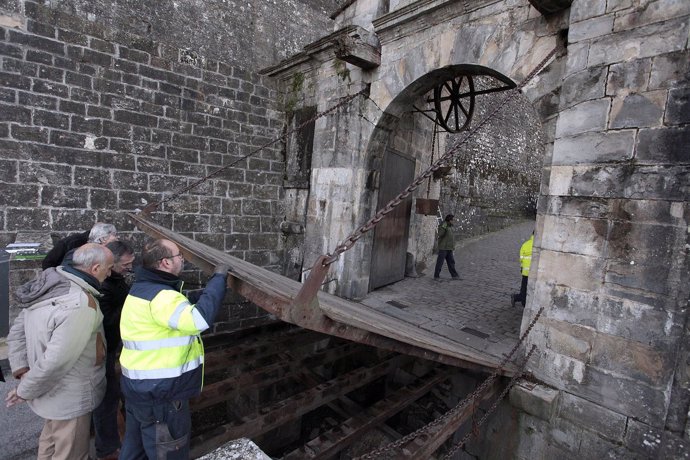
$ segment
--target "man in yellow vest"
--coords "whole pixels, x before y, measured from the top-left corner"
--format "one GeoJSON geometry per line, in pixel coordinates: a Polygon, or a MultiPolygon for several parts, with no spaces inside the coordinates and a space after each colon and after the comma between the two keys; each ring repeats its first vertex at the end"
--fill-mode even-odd
{"type": "Polygon", "coordinates": [[[511,294],[511,307],[515,307],[516,302],[521,302],[524,308],[526,301],[526,297],[528,281],[528,277],[531,263],[534,235],[534,231],[529,239],[522,244],[520,250],[520,261],[522,280],[519,294],[511,294]]]}
{"type": "Polygon", "coordinates": [[[200,393],[202,385],[204,351],[200,334],[212,324],[221,305],[226,291],[227,265],[219,265],[196,302],[181,293],[182,283],[179,276],[184,264],[184,259],[177,245],[170,240],[158,239],[145,247],[142,258],[143,266],[136,270],[136,277],[122,310],[120,328],[123,347],[120,359],[122,374],[121,386],[126,408],[126,431],[120,455],[120,460],[145,459],[187,460],[189,456],[189,440],[191,429],[191,420],[188,400],[200,393]]]}

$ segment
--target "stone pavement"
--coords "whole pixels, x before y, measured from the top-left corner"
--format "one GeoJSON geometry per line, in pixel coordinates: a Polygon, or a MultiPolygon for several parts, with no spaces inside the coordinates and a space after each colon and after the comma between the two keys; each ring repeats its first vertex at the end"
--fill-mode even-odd
{"type": "Polygon", "coordinates": [[[519,291],[521,277],[519,267],[519,247],[530,235],[534,227],[534,222],[526,221],[504,229],[460,242],[455,249],[456,268],[462,280],[452,280],[445,264],[439,281],[433,280],[433,265],[418,278],[409,278],[369,293],[362,303],[458,342],[459,346],[466,346],[500,359],[509,352],[518,340],[523,308],[519,303],[513,310],[510,303],[510,294],[519,291]]]}

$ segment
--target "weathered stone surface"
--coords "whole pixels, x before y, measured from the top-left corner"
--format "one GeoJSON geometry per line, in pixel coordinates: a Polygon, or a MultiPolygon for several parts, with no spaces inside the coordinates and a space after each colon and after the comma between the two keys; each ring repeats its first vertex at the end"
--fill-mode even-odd
{"type": "Polygon", "coordinates": [[[635,157],[638,162],[651,164],[668,163],[685,163],[690,162],[690,150],[684,147],[690,144],[690,129],[687,125],[682,127],[674,128],[646,129],[640,130],[635,157]]]}
{"type": "Polygon", "coordinates": [[[644,58],[677,51],[684,48],[690,26],[690,21],[683,18],[677,18],[671,20],[608,35],[590,44],[589,52],[588,65],[592,66],[617,63],[636,58],[644,58]]]}
{"type": "Polygon", "coordinates": [[[598,37],[611,33],[613,29],[615,15],[611,14],[587,19],[579,22],[571,23],[568,34],[568,40],[573,43],[598,37]]]}
{"type": "Polygon", "coordinates": [[[271,460],[265,453],[263,453],[251,440],[244,438],[231,441],[209,453],[199,458],[199,460],[271,460]]]}
{"type": "Polygon", "coordinates": [[[592,431],[613,441],[622,441],[624,435],[626,431],[627,417],[623,415],[605,408],[567,392],[561,393],[561,399],[558,412],[560,416],[585,429],[592,431]]]}
{"type": "Polygon", "coordinates": [[[614,31],[625,30],[632,28],[638,28],[645,25],[666,21],[685,16],[690,15],[690,6],[685,1],[679,0],[658,0],[646,4],[642,4],[627,14],[619,14],[616,18],[615,27],[614,31]]]}
{"type": "Polygon", "coordinates": [[[667,113],[666,111],[665,122],[669,124],[677,124],[690,123],[690,88],[680,88],[676,89],[669,90],[667,113]]]}
{"type": "Polygon", "coordinates": [[[557,252],[545,249],[539,252],[540,260],[538,276],[542,282],[547,282],[562,283],[571,286],[576,289],[588,289],[595,290],[600,286],[604,275],[604,262],[600,259],[579,255],[557,252]],[[567,274],[563,272],[559,267],[569,267],[567,274]]]}
{"type": "Polygon", "coordinates": [[[602,131],[605,129],[610,108],[610,101],[606,99],[597,100],[584,102],[561,112],[557,123],[556,138],[574,135],[590,131],[602,131]]]}
{"type": "Polygon", "coordinates": [[[620,63],[609,66],[608,81],[607,80],[606,94],[612,96],[621,96],[626,95],[631,92],[637,92],[646,91],[650,77],[650,71],[652,64],[652,59],[636,59],[620,63]]]}
{"type": "Polygon", "coordinates": [[[570,13],[570,21],[574,23],[603,15],[606,11],[606,5],[596,0],[585,0],[573,2],[570,13]]]}
{"type": "Polygon", "coordinates": [[[629,160],[633,157],[635,133],[632,129],[625,131],[619,131],[595,133],[587,133],[572,137],[562,137],[555,140],[552,165],[570,165],[617,162],[629,160]]]}
{"type": "Polygon", "coordinates": [[[641,454],[648,458],[662,458],[658,456],[662,443],[663,431],[659,429],[634,419],[629,419],[627,430],[624,441],[626,447],[638,454],[641,454]]]}
{"type": "Polygon", "coordinates": [[[564,109],[576,104],[594,99],[598,99],[603,97],[605,93],[606,77],[607,76],[606,67],[599,67],[589,68],[573,74],[567,77],[563,83],[561,93],[560,108],[564,109]]]}
{"type": "Polygon", "coordinates": [[[530,382],[521,382],[511,388],[509,395],[510,403],[522,411],[533,415],[547,421],[550,420],[556,409],[558,402],[559,393],[558,391],[542,385],[534,384],[530,382]]]}
{"type": "Polygon", "coordinates": [[[649,89],[680,87],[685,86],[690,82],[690,53],[686,50],[667,54],[654,57],[650,76],[649,89]]]}
{"type": "Polygon", "coordinates": [[[617,97],[614,101],[611,113],[610,128],[656,127],[660,125],[664,111],[664,107],[666,103],[666,91],[659,91],[637,94],[631,94],[621,99],[617,97]]]}
{"type": "Polygon", "coordinates": [[[606,242],[606,235],[601,235],[597,230],[602,226],[607,225],[599,220],[594,220],[583,218],[571,218],[563,217],[545,216],[542,239],[540,248],[559,252],[584,255],[589,256],[598,256],[604,249],[606,242]]]}

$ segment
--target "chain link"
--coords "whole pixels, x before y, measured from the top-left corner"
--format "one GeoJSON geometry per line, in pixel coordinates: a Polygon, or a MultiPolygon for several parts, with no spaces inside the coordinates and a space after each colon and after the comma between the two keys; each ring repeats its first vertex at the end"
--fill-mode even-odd
{"type": "Polygon", "coordinates": [[[391,443],[358,457],[361,460],[373,460],[379,458],[380,455],[386,452],[400,447],[416,437],[443,423],[463,409],[469,404],[474,404],[481,394],[497,379],[500,372],[504,370],[504,367],[515,353],[528,335],[540,317],[546,307],[542,305],[515,345],[499,364],[497,368],[468,396],[454,407],[433,421],[415,431],[410,433],[391,443]]]}
{"type": "Polygon", "coordinates": [[[511,90],[507,94],[500,103],[496,104],[495,108],[467,133],[464,138],[423,172],[399,194],[391,200],[368,221],[337,245],[333,252],[328,254],[329,258],[324,261],[324,265],[329,265],[336,261],[340,255],[351,248],[363,235],[371,230],[389,213],[414,191],[418,188],[421,183],[440,168],[446,165],[464,144],[502,109],[506,106],[508,102],[519,94],[521,89],[541,71],[552,57],[559,51],[560,47],[555,47],[525,78],[521,83],[511,90]]]}
{"type": "Polygon", "coordinates": [[[282,140],[286,139],[290,135],[297,132],[314,121],[334,111],[347,104],[354,99],[362,95],[368,94],[370,88],[367,86],[358,92],[344,98],[337,104],[322,112],[318,113],[295,128],[287,131],[278,137],[267,142],[258,147],[231,163],[218,169],[186,186],[175,191],[169,196],[146,207],[149,209],[154,209],[162,204],[172,201],[183,194],[216,176],[223,171],[234,166],[246,159],[282,140]]]}
{"type": "MultiPolygon", "coordinates": [[[[520,371],[513,376],[505,388],[493,403],[474,428],[478,431],[478,430],[488,418],[495,410],[499,404],[515,384],[519,378],[524,375],[526,366],[537,345],[533,345],[520,366],[520,371]]],[[[455,453],[463,446],[464,446],[471,436],[477,437],[479,433],[475,433],[474,430],[470,430],[459,443],[455,444],[442,460],[450,460],[455,453]]]]}

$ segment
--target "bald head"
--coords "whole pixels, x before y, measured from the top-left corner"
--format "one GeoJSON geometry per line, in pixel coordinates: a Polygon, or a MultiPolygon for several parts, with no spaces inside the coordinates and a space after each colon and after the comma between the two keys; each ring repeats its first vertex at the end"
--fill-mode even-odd
{"type": "Polygon", "coordinates": [[[102,283],[108,277],[113,266],[114,257],[111,251],[107,248],[99,244],[92,243],[88,243],[75,250],[72,261],[72,265],[76,269],[92,276],[102,283]]]}

